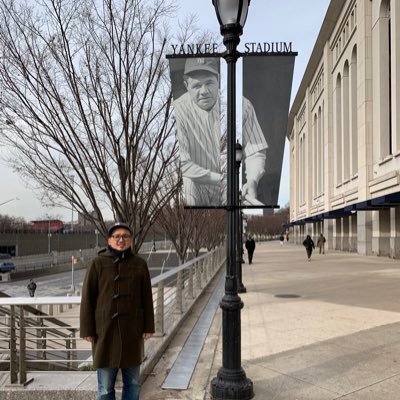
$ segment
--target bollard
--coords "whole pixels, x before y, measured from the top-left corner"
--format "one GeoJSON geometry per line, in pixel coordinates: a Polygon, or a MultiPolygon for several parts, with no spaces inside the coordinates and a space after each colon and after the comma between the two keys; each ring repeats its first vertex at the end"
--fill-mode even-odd
{"type": "Polygon", "coordinates": [[[188,288],[188,296],[193,299],[195,298],[194,291],[194,273],[195,265],[192,265],[189,269],[188,288]]]}
{"type": "Polygon", "coordinates": [[[177,273],[176,290],[176,312],[180,314],[183,312],[183,272],[181,271],[177,273]]]}
{"type": "Polygon", "coordinates": [[[164,336],[165,332],[164,331],[164,286],[162,282],[161,281],[158,285],[157,292],[157,300],[155,318],[155,332],[154,336],[156,337],[160,337],[164,336]]]}

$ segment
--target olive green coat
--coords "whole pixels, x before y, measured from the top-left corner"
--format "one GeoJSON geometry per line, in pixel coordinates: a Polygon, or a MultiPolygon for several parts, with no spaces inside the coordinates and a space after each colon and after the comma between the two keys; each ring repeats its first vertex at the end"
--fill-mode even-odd
{"type": "Polygon", "coordinates": [[[98,368],[105,367],[127,368],[140,365],[143,359],[143,333],[154,333],[154,318],[152,292],[150,277],[146,262],[138,256],[131,254],[125,259],[116,261],[107,248],[99,251],[98,255],[92,262],[86,273],[83,285],[80,315],[80,337],[92,336],[96,338],[92,348],[94,366],[98,368]]]}

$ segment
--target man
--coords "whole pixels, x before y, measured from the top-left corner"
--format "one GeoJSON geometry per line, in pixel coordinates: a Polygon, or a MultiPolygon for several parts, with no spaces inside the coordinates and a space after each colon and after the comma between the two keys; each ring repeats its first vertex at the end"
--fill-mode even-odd
{"type": "Polygon", "coordinates": [[[253,256],[255,249],[256,245],[254,240],[250,235],[246,241],[245,246],[247,250],[248,254],[248,258],[249,264],[252,264],[253,256]]]}
{"type": "Polygon", "coordinates": [[[100,251],[87,270],[82,289],[82,296],[80,314],[80,336],[92,344],[93,364],[97,369],[98,387],[98,400],[115,400],[115,382],[118,370],[121,369],[123,385],[122,400],[138,400],[140,391],[139,374],[143,356],[143,341],[149,339],[154,331],[154,318],[152,292],[150,277],[146,262],[131,252],[132,238],[132,232],[130,226],[124,223],[116,223],[108,230],[108,246],[100,251]]]}
{"type": "Polygon", "coordinates": [[[28,283],[27,287],[30,297],[34,297],[37,286],[37,284],[32,280],[34,279],[30,279],[29,284],[28,283]]]}
{"type": "Polygon", "coordinates": [[[305,240],[303,241],[303,245],[306,249],[306,252],[308,261],[311,261],[311,257],[312,255],[313,249],[315,249],[314,241],[311,239],[310,235],[307,235],[305,240]]]}
{"type": "Polygon", "coordinates": [[[185,63],[184,74],[184,84],[187,92],[174,101],[176,120],[185,198],[187,206],[216,206],[221,205],[222,197],[220,155],[220,118],[219,95],[219,63],[217,58],[188,58],[185,63]]]}
{"type": "Polygon", "coordinates": [[[325,254],[325,244],[326,240],[323,234],[321,233],[319,237],[317,243],[318,248],[319,246],[319,254],[325,254]]]}

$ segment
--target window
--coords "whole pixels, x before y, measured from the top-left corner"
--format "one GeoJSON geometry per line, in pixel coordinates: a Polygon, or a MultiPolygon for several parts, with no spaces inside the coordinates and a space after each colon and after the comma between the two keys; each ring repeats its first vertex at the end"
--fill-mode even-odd
{"type": "Polygon", "coordinates": [[[342,81],[341,76],[342,75],[338,74],[336,82],[335,95],[335,138],[335,147],[336,155],[335,159],[336,169],[336,184],[342,183],[342,81]]]}
{"type": "Polygon", "coordinates": [[[374,125],[374,132],[379,132],[379,135],[374,135],[374,161],[377,162],[393,153],[393,141],[392,120],[393,116],[392,107],[392,72],[391,68],[392,58],[391,10],[390,7],[390,0],[383,0],[380,6],[378,18],[373,28],[373,43],[374,49],[373,53],[374,57],[373,62],[373,80],[374,116],[373,115],[374,125]]]}
{"type": "Polygon", "coordinates": [[[350,67],[350,92],[351,90],[350,99],[350,108],[351,130],[351,174],[354,176],[358,171],[358,117],[357,113],[358,109],[357,104],[357,86],[358,88],[357,79],[357,48],[358,47],[354,46],[352,54],[351,62],[350,67]]]}

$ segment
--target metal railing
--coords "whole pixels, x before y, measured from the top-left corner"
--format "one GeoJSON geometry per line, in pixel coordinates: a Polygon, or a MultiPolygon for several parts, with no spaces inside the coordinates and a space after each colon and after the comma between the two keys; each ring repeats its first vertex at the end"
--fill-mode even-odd
{"type": "MultiPolygon", "coordinates": [[[[90,344],[79,338],[79,318],[80,296],[75,296],[16,298],[10,297],[0,298],[0,369],[5,370],[9,368],[11,385],[27,385],[30,381],[28,373],[34,371],[65,370],[82,370],[91,369],[91,351],[90,344]]],[[[142,375],[150,372],[194,303],[225,262],[225,252],[223,248],[218,248],[152,279],[156,331],[154,337],[145,343],[145,360],[142,366],[142,375]]]]}
{"type": "Polygon", "coordinates": [[[16,257],[12,260],[16,266],[17,272],[26,271],[34,271],[54,266],[70,263],[73,255],[75,257],[83,263],[85,261],[90,260],[95,256],[98,249],[92,248],[88,249],[60,252],[54,251],[49,254],[45,254],[24,256],[16,257]]]}
{"type": "MultiPolygon", "coordinates": [[[[34,271],[56,266],[70,263],[72,257],[76,257],[81,264],[91,260],[96,254],[99,248],[89,248],[87,249],[80,249],[61,252],[53,251],[49,254],[40,254],[25,256],[13,257],[12,262],[16,265],[16,269],[18,272],[27,271],[34,271]]],[[[160,250],[167,250],[171,243],[170,241],[162,240],[164,241],[144,242],[141,247],[140,252],[153,252],[155,249],[160,250]]]]}

